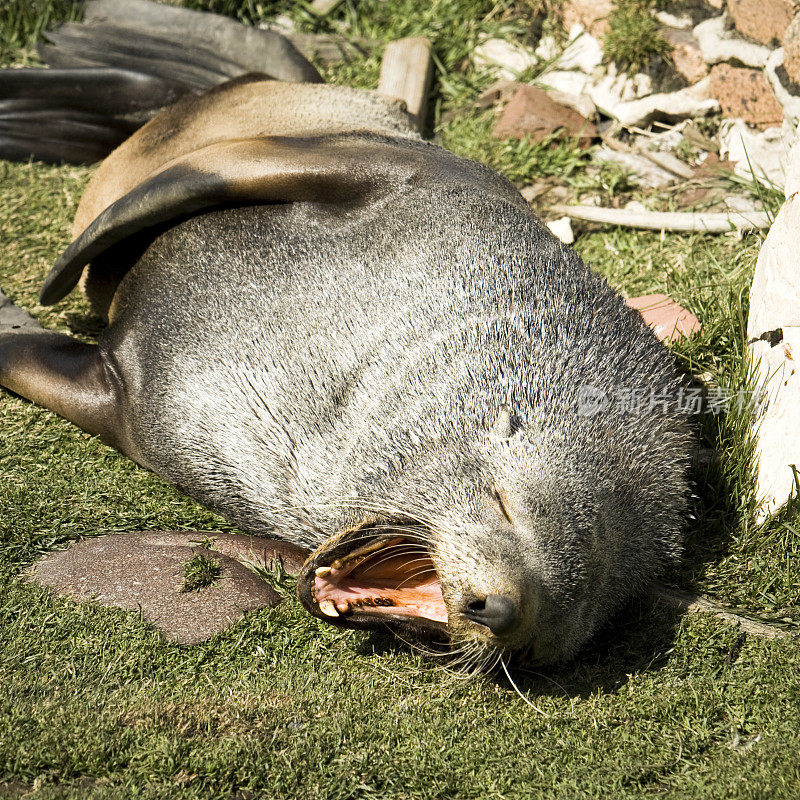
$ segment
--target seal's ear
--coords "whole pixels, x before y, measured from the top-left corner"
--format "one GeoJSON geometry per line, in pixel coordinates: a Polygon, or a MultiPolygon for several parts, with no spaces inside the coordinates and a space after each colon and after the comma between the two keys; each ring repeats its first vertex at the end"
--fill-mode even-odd
{"type": "Polygon", "coordinates": [[[54,304],[72,290],[79,280],[83,267],[111,246],[144,229],[196,212],[228,204],[288,203],[298,201],[344,204],[358,203],[384,186],[396,187],[409,180],[420,169],[413,148],[399,148],[381,137],[364,134],[312,137],[268,137],[220,142],[192,152],[173,161],[105,209],[70,245],[55,264],[45,280],[40,297],[42,305],[54,304]]]}
{"type": "Polygon", "coordinates": [[[490,437],[494,440],[504,440],[510,438],[513,433],[512,422],[512,418],[510,410],[506,405],[502,405],[490,431],[490,437]]]}
{"type": "Polygon", "coordinates": [[[489,433],[490,439],[497,442],[503,441],[510,438],[521,429],[522,424],[519,418],[512,414],[511,410],[506,405],[502,405],[493,423],[489,433]]]}

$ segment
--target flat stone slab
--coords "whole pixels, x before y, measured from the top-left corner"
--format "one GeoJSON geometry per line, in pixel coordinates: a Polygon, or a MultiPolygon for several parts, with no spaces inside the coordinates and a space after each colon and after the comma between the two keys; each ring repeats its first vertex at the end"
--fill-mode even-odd
{"type": "Polygon", "coordinates": [[[180,537],[184,537],[185,544],[189,546],[205,538],[213,539],[213,550],[241,562],[250,562],[266,567],[273,560],[278,559],[286,571],[292,574],[298,574],[311,551],[297,545],[265,537],[239,534],[175,531],[171,532],[145,532],[137,534],[149,537],[168,536],[171,541],[178,542],[180,537]]]}
{"type": "Polygon", "coordinates": [[[167,639],[184,645],[197,644],[226,629],[248,612],[277,605],[282,598],[270,585],[240,562],[245,561],[265,565],[278,556],[287,571],[298,571],[306,552],[301,548],[269,539],[231,534],[184,532],[138,532],[108,535],[76,541],[69,549],[47,554],[28,570],[27,577],[31,582],[50,588],[56,595],[69,597],[75,600],[137,611],[160,630],[167,639]],[[182,591],[184,580],[183,565],[199,553],[217,562],[219,573],[211,585],[192,591],[182,591]],[[204,538],[214,541],[210,549],[199,544],[204,538]]]}

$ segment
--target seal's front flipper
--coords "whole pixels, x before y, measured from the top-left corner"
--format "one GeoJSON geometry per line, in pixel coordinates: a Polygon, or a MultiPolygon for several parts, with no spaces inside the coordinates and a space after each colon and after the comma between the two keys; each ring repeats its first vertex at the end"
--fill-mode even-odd
{"type": "Polygon", "coordinates": [[[10,303],[7,297],[0,291],[0,385],[68,419],[89,433],[98,436],[107,443],[122,449],[124,444],[117,408],[118,401],[117,380],[99,346],[82,343],[68,336],[46,331],[26,312],[10,303]]]}
{"type": "Polygon", "coordinates": [[[22,333],[43,330],[37,320],[31,316],[28,312],[14,305],[4,293],[0,290],[0,334],[5,333],[22,333]]]}

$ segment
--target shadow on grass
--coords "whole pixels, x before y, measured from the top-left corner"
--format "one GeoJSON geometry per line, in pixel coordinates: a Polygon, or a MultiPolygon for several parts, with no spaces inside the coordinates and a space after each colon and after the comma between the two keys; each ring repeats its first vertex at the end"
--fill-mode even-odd
{"type": "MultiPolygon", "coordinates": [[[[532,697],[540,696],[577,697],[585,699],[599,692],[614,693],[627,682],[631,675],[659,671],[668,662],[682,613],[648,597],[629,603],[592,641],[574,660],[567,663],[547,666],[534,666],[511,662],[510,668],[513,681],[523,693],[532,697]]],[[[418,649],[399,639],[388,630],[372,631],[356,648],[360,656],[419,653],[418,649]]],[[[513,690],[502,669],[498,670],[484,677],[501,688],[513,690]]]]}
{"type": "Polygon", "coordinates": [[[740,268],[738,277],[728,276],[719,295],[705,298],[700,310],[704,319],[702,335],[677,341],[672,346],[678,367],[695,387],[701,387],[705,396],[704,410],[694,418],[696,454],[705,454],[706,458],[695,459],[689,474],[689,481],[692,493],[684,536],[684,553],[680,565],[666,578],[668,582],[685,590],[702,591],[701,584],[711,568],[729,555],[735,539],[752,528],[755,509],[754,438],[752,434],[754,403],[757,397],[755,375],[748,361],[746,323],[748,314],[750,274],[740,268]]]}

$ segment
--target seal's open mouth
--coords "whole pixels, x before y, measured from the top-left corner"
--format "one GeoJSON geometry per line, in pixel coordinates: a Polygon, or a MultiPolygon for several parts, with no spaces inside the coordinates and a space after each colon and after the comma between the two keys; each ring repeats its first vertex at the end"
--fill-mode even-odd
{"type": "Polygon", "coordinates": [[[448,617],[438,576],[430,553],[423,544],[396,533],[369,535],[362,530],[342,535],[327,542],[308,559],[299,576],[298,591],[301,601],[312,614],[335,624],[351,627],[374,627],[381,622],[394,622],[420,629],[441,631],[446,625],[448,617]]]}

